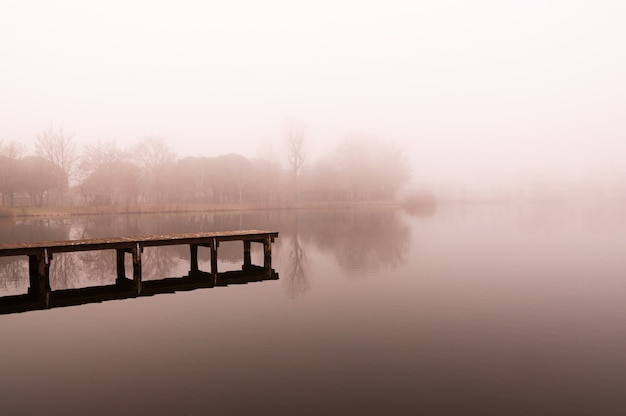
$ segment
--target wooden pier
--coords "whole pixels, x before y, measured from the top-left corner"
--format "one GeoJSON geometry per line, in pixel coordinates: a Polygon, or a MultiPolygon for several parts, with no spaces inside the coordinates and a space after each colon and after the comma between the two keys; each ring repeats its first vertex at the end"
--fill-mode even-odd
{"type": "Polygon", "coordinates": [[[231,231],[200,233],[108,238],[46,242],[5,244],[0,246],[0,257],[9,256],[28,256],[30,284],[27,295],[46,305],[50,304],[51,289],[50,284],[50,267],[54,254],[81,251],[116,250],[117,273],[116,286],[125,288],[129,287],[139,296],[142,292],[142,252],[145,247],[176,245],[188,245],[190,249],[190,269],[189,276],[218,276],[217,258],[219,243],[226,241],[243,241],[243,272],[263,270],[271,273],[271,245],[278,236],[278,232],[255,230],[231,231]],[[198,247],[206,247],[211,249],[211,272],[200,272],[198,265],[198,247]],[[255,266],[251,264],[250,248],[252,242],[262,244],[264,249],[264,266],[255,266]],[[126,278],[125,263],[125,256],[128,252],[132,257],[133,274],[132,279],[126,278]]]}

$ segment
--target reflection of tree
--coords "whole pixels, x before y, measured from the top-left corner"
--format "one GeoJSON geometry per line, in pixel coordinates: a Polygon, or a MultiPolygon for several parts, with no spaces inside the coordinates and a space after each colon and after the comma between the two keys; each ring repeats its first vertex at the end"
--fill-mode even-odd
{"type": "MultiPolygon", "coordinates": [[[[365,272],[375,272],[381,269],[392,269],[406,261],[410,239],[410,229],[403,210],[365,208],[329,210],[272,210],[251,212],[167,214],[117,215],[65,219],[0,222],[0,243],[46,241],[73,239],[202,232],[244,229],[263,229],[280,231],[274,247],[278,255],[285,253],[285,266],[281,277],[290,296],[299,296],[310,290],[311,283],[307,268],[307,251],[317,246],[349,274],[355,275],[365,272]]],[[[55,253],[52,263],[51,283],[53,288],[89,286],[112,283],[117,275],[115,250],[69,253],[69,259],[55,253]]],[[[189,248],[181,246],[165,246],[154,249],[145,249],[142,258],[143,275],[150,278],[161,278],[186,272],[175,267],[189,267],[189,248]]],[[[241,242],[229,244],[221,243],[219,250],[219,260],[241,263],[243,255],[241,242]]],[[[206,262],[210,260],[209,248],[201,248],[198,253],[199,259],[206,262]]],[[[132,275],[132,262],[128,254],[126,259],[127,275],[132,275]]],[[[252,249],[257,255],[262,248],[260,244],[252,244],[252,249]]]]}
{"type": "MultiPolygon", "coordinates": [[[[89,251],[76,253],[79,257],[82,264],[78,266],[84,277],[85,281],[84,286],[112,284],[117,276],[116,254],[114,250],[104,250],[102,251],[89,251]]],[[[126,263],[129,263],[128,258],[126,263]]]]}
{"type": "Polygon", "coordinates": [[[27,219],[8,222],[3,222],[1,225],[2,232],[0,234],[0,244],[7,243],[30,242],[68,240],[69,228],[69,220],[57,219],[27,219]]]}
{"type": "Polygon", "coordinates": [[[97,238],[132,236],[134,235],[147,234],[142,228],[143,217],[139,215],[102,215],[91,217],[78,226],[78,221],[76,228],[76,238],[84,239],[97,238]],[[80,233],[77,229],[81,229],[80,233]]]}
{"type": "Polygon", "coordinates": [[[0,289],[6,292],[18,290],[25,293],[29,285],[28,274],[28,263],[25,257],[2,257],[0,260],[0,289]]]}
{"type": "Polygon", "coordinates": [[[424,191],[416,191],[405,198],[404,207],[405,211],[410,215],[416,217],[429,217],[435,214],[437,206],[436,199],[432,193],[424,191]]]}
{"type": "MultiPolygon", "coordinates": [[[[54,219],[29,219],[10,221],[3,221],[0,225],[1,230],[0,237],[0,244],[9,243],[68,240],[70,225],[69,220],[56,218],[54,219]]],[[[28,258],[24,256],[0,258],[0,277],[3,283],[7,282],[7,288],[17,285],[28,287],[28,258]]],[[[68,275],[65,270],[75,270],[79,268],[66,264],[76,260],[56,254],[51,265],[51,284],[55,287],[71,287],[74,275],[68,275]]]]}
{"type": "Polygon", "coordinates": [[[175,259],[178,258],[176,247],[172,246],[164,246],[162,247],[151,247],[145,248],[142,254],[142,270],[143,280],[160,279],[172,276],[176,263],[175,259]]]}
{"type": "Polygon", "coordinates": [[[359,273],[365,271],[376,271],[382,267],[393,268],[406,261],[406,257],[410,240],[410,230],[408,225],[400,221],[398,213],[393,210],[355,209],[330,212],[318,214],[308,225],[307,234],[311,236],[312,241],[321,248],[332,253],[340,266],[350,273],[359,273]]]}
{"type": "Polygon", "coordinates": [[[248,229],[257,229],[269,226],[265,218],[266,214],[260,215],[256,213],[250,214],[236,213],[221,214],[209,213],[178,213],[174,214],[111,215],[106,215],[90,217],[87,221],[76,219],[73,225],[77,230],[73,235],[77,238],[93,238],[147,235],[155,235],[181,233],[191,233],[248,229]],[[80,226],[83,230],[78,233],[79,221],[86,222],[80,226]]]}
{"type": "Polygon", "coordinates": [[[306,274],[306,254],[300,242],[299,234],[298,236],[297,230],[290,238],[291,245],[289,253],[289,259],[286,283],[289,296],[294,298],[304,294],[309,290],[310,284],[306,274]]]}
{"type": "MultiPolygon", "coordinates": [[[[51,286],[54,290],[90,286],[113,284],[117,276],[116,250],[100,250],[69,253],[56,253],[51,262],[51,286]]],[[[144,280],[165,278],[171,276],[176,266],[176,260],[179,256],[175,246],[167,246],[163,247],[153,247],[145,248],[142,254],[142,275],[144,280]]],[[[132,276],[132,259],[130,254],[126,254],[126,277],[132,276]]]]}
{"type": "Polygon", "coordinates": [[[301,217],[306,215],[299,211],[294,211],[285,216],[277,227],[281,233],[277,242],[277,247],[279,251],[288,253],[287,258],[286,270],[282,274],[287,293],[290,297],[294,298],[305,294],[310,288],[310,283],[308,278],[306,265],[307,261],[306,250],[307,243],[303,241],[300,231],[300,225],[301,217]]]}
{"type": "Polygon", "coordinates": [[[55,253],[50,264],[50,285],[53,290],[71,288],[80,286],[80,273],[84,265],[79,256],[83,253],[55,253]]]}

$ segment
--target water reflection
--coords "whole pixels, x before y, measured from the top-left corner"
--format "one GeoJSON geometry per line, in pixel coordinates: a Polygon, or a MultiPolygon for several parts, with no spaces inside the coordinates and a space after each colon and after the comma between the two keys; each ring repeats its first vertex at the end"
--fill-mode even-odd
{"type": "Polygon", "coordinates": [[[321,215],[321,220],[304,222],[306,226],[305,233],[313,244],[334,257],[339,265],[350,275],[357,276],[363,274],[375,273],[382,269],[393,269],[406,262],[411,239],[409,226],[397,210],[380,210],[368,209],[331,212],[321,215]]]}
{"type": "Polygon", "coordinates": [[[243,284],[268,280],[277,280],[279,277],[275,270],[257,266],[252,266],[240,271],[231,271],[214,274],[197,271],[181,277],[152,280],[142,282],[140,290],[129,282],[125,284],[113,284],[70,289],[54,290],[46,301],[38,300],[36,296],[29,294],[16,295],[0,297],[0,314],[18,313],[35,310],[87,304],[92,303],[149,296],[166,293],[170,293],[238,284],[243,284]]]}
{"type": "Polygon", "coordinates": [[[286,272],[287,276],[287,292],[290,297],[294,298],[305,294],[310,289],[310,283],[308,279],[306,267],[307,258],[305,251],[301,242],[301,238],[299,228],[300,216],[297,212],[293,217],[293,226],[288,228],[290,231],[288,239],[288,264],[286,272]]]}
{"type": "MultiPolygon", "coordinates": [[[[0,243],[48,241],[143,235],[201,232],[264,228],[281,230],[281,238],[275,244],[285,252],[284,282],[288,297],[298,297],[307,293],[311,286],[308,276],[307,252],[314,249],[322,251],[333,258],[337,265],[351,276],[375,273],[383,269],[393,269],[406,262],[408,249],[411,243],[410,228],[402,211],[385,209],[347,209],[343,210],[299,210],[222,213],[156,214],[77,217],[69,219],[3,221],[0,225],[5,232],[0,237],[0,243]]],[[[112,283],[116,274],[113,251],[59,254],[55,256],[51,270],[51,286],[62,289],[112,283]]],[[[184,274],[190,258],[190,251],[180,245],[146,249],[143,255],[146,259],[143,272],[146,279],[157,279],[163,276],[184,274]]],[[[0,259],[2,283],[5,287],[17,287],[27,273],[26,266],[19,261],[0,259]]],[[[243,257],[240,243],[231,242],[220,245],[219,260],[227,266],[241,263],[243,257]]],[[[210,262],[210,251],[200,249],[198,255],[199,261],[206,263],[210,262]]],[[[263,255],[253,246],[253,255],[263,255]]]]}
{"type": "MultiPolygon", "coordinates": [[[[56,253],[50,265],[50,285],[55,290],[111,284],[115,281],[117,275],[115,250],[101,250],[66,253],[56,253]]],[[[156,248],[152,247],[145,248],[142,255],[144,262],[142,269],[142,275],[145,280],[152,280],[184,273],[189,267],[189,250],[181,246],[165,246],[156,248]]],[[[29,283],[28,260],[24,255],[16,257],[0,257],[0,294],[24,293],[29,283]]],[[[205,267],[210,267],[210,255],[201,250],[199,257],[205,267]]],[[[125,261],[126,275],[132,275],[132,261],[125,261]]]]}
{"type": "MultiPolygon", "coordinates": [[[[626,414],[625,386],[626,270],[626,219],[623,205],[591,207],[488,205],[439,207],[432,217],[413,216],[401,210],[289,210],[258,213],[201,214],[110,218],[106,221],[73,218],[71,223],[36,225],[73,236],[93,236],[128,233],[178,232],[261,227],[281,231],[271,254],[282,284],[265,283],[207,293],[199,290],[125,302],[108,302],[92,307],[55,309],[52,313],[13,314],[1,318],[5,375],[0,384],[5,399],[0,405],[0,414],[226,414],[322,414],[331,409],[340,414],[603,414],[626,414]],[[37,391],[38,400],[21,400],[24,391],[37,391]]],[[[168,257],[154,269],[155,277],[188,275],[189,251],[181,247],[166,247],[155,255],[168,257]]],[[[115,279],[112,257],[107,269],[86,269],[81,279],[115,279]]],[[[18,262],[4,259],[5,274],[25,272],[18,262]]],[[[208,260],[208,253],[199,251],[199,258],[208,260]]],[[[226,252],[222,262],[232,262],[226,252]]]]}
{"type": "Polygon", "coordinates": [[[23,292],[28,285],[28,262],[22,258],[12,257],[0,257],[0,293],[7,294],[23,292]]]}
{"type": "Polygon", "coordinates": [[[0,218],[0,244],[41,241],[46,241],[65,240],[68,236],[74,220],[57,218],[49,219],[18,219],[14,220],[6,218],[0,218]]]}

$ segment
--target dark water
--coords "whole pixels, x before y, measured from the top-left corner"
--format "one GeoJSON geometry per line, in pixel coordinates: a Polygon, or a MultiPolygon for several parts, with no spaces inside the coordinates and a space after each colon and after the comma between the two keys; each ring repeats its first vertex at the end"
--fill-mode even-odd
{"type": "MultiPolygon", "coordinates": [[[[0,316],[0,414],[118,415],[303,414],[626,415],[626,207],[616,206],[484,206],[444,207],[431,214],[411,216],[399,210],[290,211],[221,215],[177,215],[13,222],[0,222],[0,242],[52,240],[108,236],[260,228],[281,232],[273,247],[272,266],[281,278],[275,280],[0,316]]],[[[114,252],[55,255],[52,265],[52,289],[111,284],[115,278],[114,252]]],[[[162,247],[144,252],[144,271],[150,279],[185,275],[190,267],[187,247],[162,247]]],[[[28,285],[27,261],[20,258],[0,258],[0,295],[24,294],[28,285]]],[[[219,271],[240,268],[243,257],[240,243],[220,246],[219,271]]],[[[253,246],[253,262],[262,262],[263,252],[253,246]]],[[[201,268],[209,263],[208,253],[200,252],[201,268]]]]}

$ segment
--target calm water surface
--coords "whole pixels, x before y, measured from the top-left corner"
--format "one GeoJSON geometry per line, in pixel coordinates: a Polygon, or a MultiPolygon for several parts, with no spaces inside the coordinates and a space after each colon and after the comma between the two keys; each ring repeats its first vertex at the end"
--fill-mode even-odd
{"type": "MultiPolygon", "coordinates": [[[[131,216],[0,222],[0,243],[111,236],[255,228],[280,231],[273,248],[272,265],[280,279],[0,316],[1,414],[118,415],[301,414],[626,415],[626,208],[622,206],[442,206],[436,212],[412,216],[400,210],[274,211],[249,214],[131,216]]],[[[115,252],[54,255],[51,282],[53,289],[112,284],[115,278],[115,252]]],[[[148,279],[182,276],[190,270],[187,247],[146,248],[142,264],[148,279]]],[[[25,293],[29,284],[26,258],[0,258],[0,296],[25,293]]],[[[220,245],[219,271],[240,269],[243,259],[241,242],[220,245]]],[[[262,264],[262,249],[253,245],[252,262],[262,264]]],[[[200,251],[200,267],[209,270],[209,252],[200,251]]]]}

